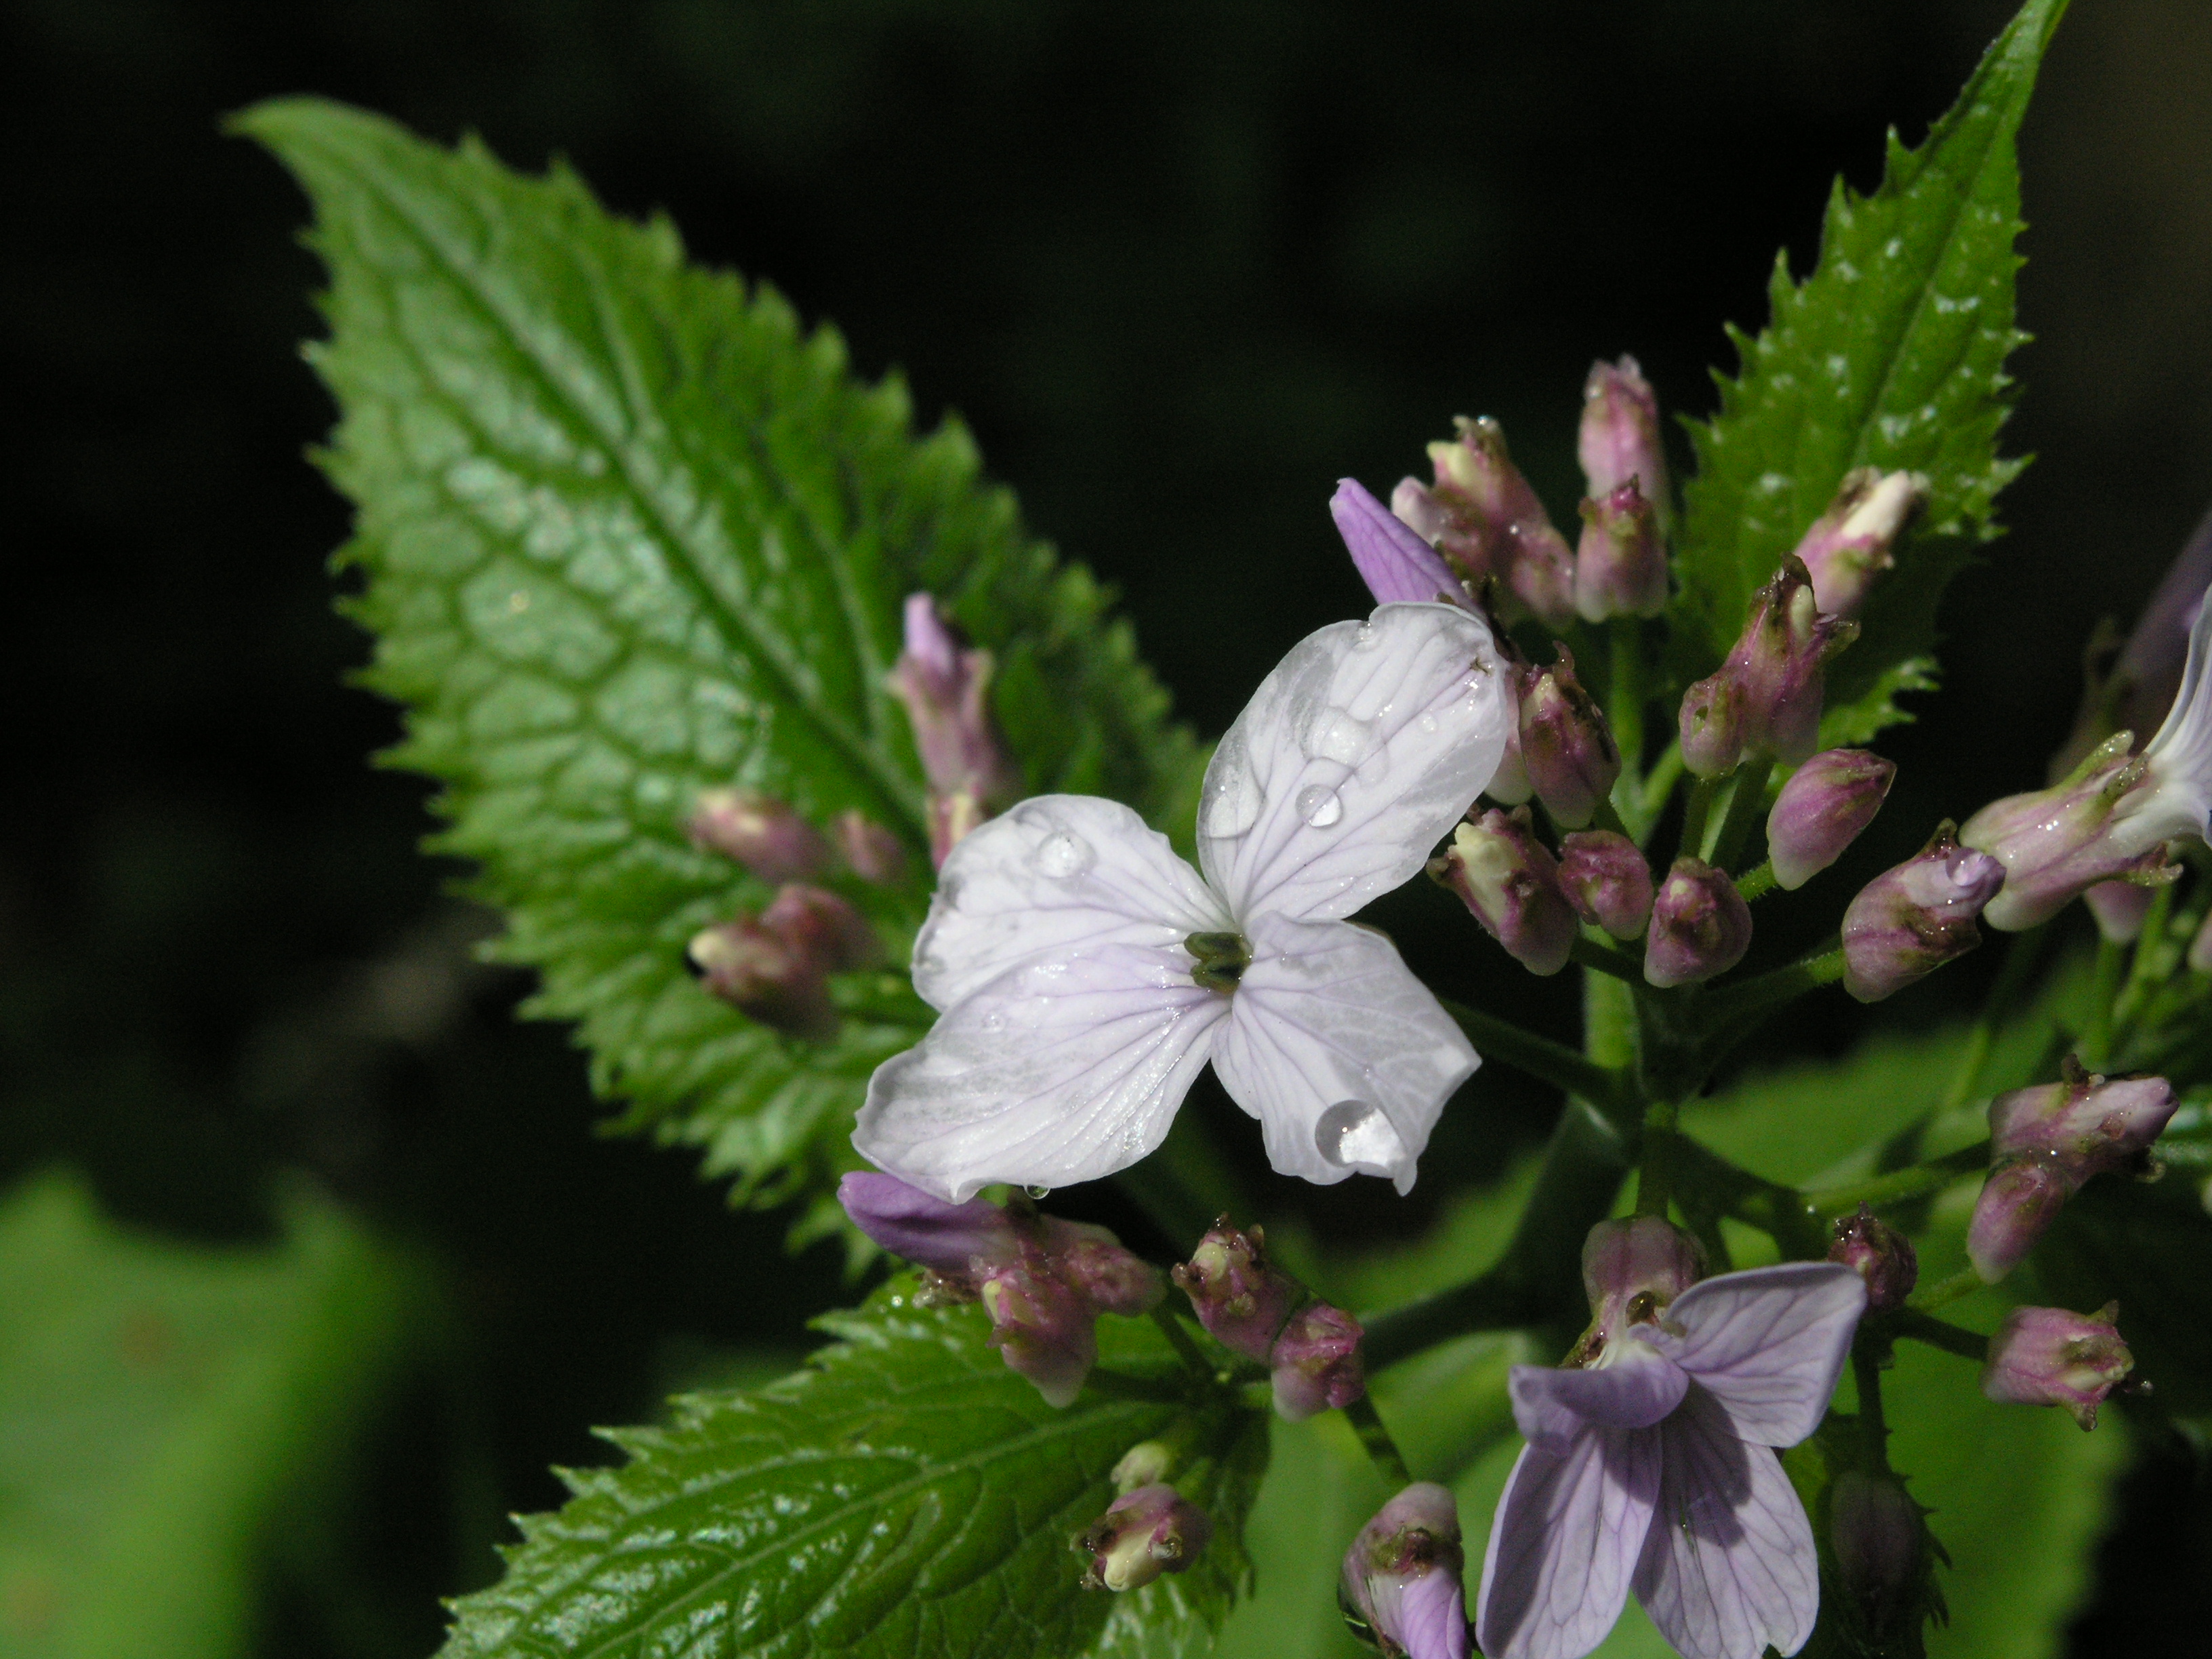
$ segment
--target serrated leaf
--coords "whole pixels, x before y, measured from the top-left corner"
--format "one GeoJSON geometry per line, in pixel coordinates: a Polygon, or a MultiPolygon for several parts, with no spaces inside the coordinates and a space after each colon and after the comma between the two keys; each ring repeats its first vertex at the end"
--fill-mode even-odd
{"type": "Polygon", "coordinates": [[[449,152],[373,115],[317,100],[264,103],[236,123],[286,162],[315,204],[312,243],[331,267],[330,338],[310,350],[342,411],[326,467],[360,510],[343,562],[365,579],[349,611],[377,636],[365,683],[407,706],[406,738],[386,759],[441,781],[440,849],[477,863],[476,890],[509,919],[498,953],[543,974],[532,1013],[576,1021],[599,1090],[766,1198],[783,1195],[810,1159],[837,1164],[868,1073],[927,1024],[927,1010],[866,983],[847,988],[843,1034],[823,1047],[787,1042],[709,997],[683,972],[682,948],[695,931],[769,896],[732,864],[690,846],[683,827],[701,790],[735,783],[782,796],[817,823],[856,808],[904,836],[915,872],[904,891],[847,885],[898,949],[922,901],[921,779],[903,712],[885,690],[904,594],[927,589],[1000,659],[996,708],[1031,787],[1109,793],[1153,815],[1188,810],[1200,758],[1091,577],[1026,536],[1009,493],[981,483],[973,445],[956,422],[917,439],[904,386],[856,381],[834,330],[807,331],[774,291],[687,263],[673,228],[611,216],[570,172],[520,177],[472,140],[449,152]]]}
{"type": "Polygon", "coordinates": [[[2014,325],[2015,238],[2021,228],[2014,137],[2065,0],[2028,0],[1917,150],[1890,134],[1885,179],[1871,197],[1860,198],[1838,179],[1830,198],[1817,270],[1800,284],[1779,255],[1771,286],[1771,323],[1755,340],[1734,329],[1741,372],[1719,380],[1721,412],[1692,429],[1699,469],[1686,488],[1677,670],[1687,679],[1711,672],[1741,629],[1751,598],[1828,504],[1846,471],[1861,465],[1920,471],[1932,482],[1929,508],[1865,606],[1861,639],[1831,665],[1824,743],[1859,742],[1901,717],[1895,696],[1931,684],[1926,665],[1899,674],[1936,645],[1935,611],[1944,587],[1996,534],[1994,498],[2026,463],[1998,457],[1996,445],[2013,396],[2004,362],[2024,337],[2014,325]]]}
{"type": "Polygon", "coordinates": [[[285,1243],[275,1248],[215,1249],[135,1237],[109,1224],[76,1182],[51,1177],[17,1189],[0,1209],[0,1652],[26,1659],[216,1659],[248,1649],[266,1559],[286,1515],[331,1507],[330,1484],[421,1328],[414,1316],[421,1279],[320,1204],[295,1206],[285,1243]]]}
{"type": "Polygon", "coordinates": [[[1107,1653],[1153,1659],[1200,1650],[1249,1576],[1241,1533],[1267,1455],[1267,1419],[1183,1365],[1149,1321],[1101,1321],[1101,1372],[1071,1407],[1052,1408],[985,1343],[988,1324],[979,1308],[917,1309],[904,1277],[879,1291],[861,1310],[821,1322],[840,1339],[799,1374],[751,1393],[700,1394],[678,1400],[672,1425],[611,1436],[631,1457],[623,1467],[570,1476],[576,1497],[557,1514],[531,1517],[499,1585],[457,1602],[449,1659],[585,1650],[602,1656],[681,1653],[700,1659],[744,1654],[931,1659],[1107,1653]],[[1071,1540],[1112,1500],[1109,1470],[1129,1447],[1193,1419],[1206,1457],[1177,1483],[1215,1522],[1214,1539],[1192,1569],[1121,1598],[1084,1589],[1071,1540]]]}

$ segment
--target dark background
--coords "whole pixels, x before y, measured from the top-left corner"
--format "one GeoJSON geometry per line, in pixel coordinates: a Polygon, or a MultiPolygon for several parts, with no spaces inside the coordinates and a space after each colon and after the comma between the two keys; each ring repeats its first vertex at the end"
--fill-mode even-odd
{"type": "MultiPolygon", "coordinates": [[[[1706,413],[1724,319],[1757,327],[1775,248],[1806,269],[1832,175],[1871,187],[1889,124],[1917,140],[2009,14],[2004,0],[1465,0],[1456,4],[657,0],[398,0],[379,4],[11,0],[5,11],[7,260],[0,276],[9,474],[0,695],[10,732],[0,836],[0,1177],[68,1158],[126,1216],[198,1237],[261,1228],[271,1170],[302,1165],[444,1261],[476,1334],[498,1510],[554,1502],[548,1462],[594,1461],[586,1424],[639,1419],[701,1354],[741,1344],[800,1346],[802,1316],[842,1293],[833,1249],[782,1264],[779,1218],[732,1215],[679,1154],[595,1137],[580,1060],[556,1030],[512,1023],[516,978],[465,964],[473,921],[415,848],[426,789],[364,763],[395,733],[392,711],[340,684],[364,641],[329,612],[325,564],[348,514],[303,459],[332,412],[297,355],[319,272],[292,241],[306,206],[271,161],[217,132],[221,114],[264,95],[311,90],[360,102],[444,140],[472,128],[520,167],[564,153],[618,210],[669,210],[699,257],[772,279],[809,318],[836,319],[864,372],[902,369],[927,418],[957,409],[1040,531],[1119,584],[1148,653],[1193,721],[1218,732],[1290,641],[1364,604],[1324,512],[1334,478],[1349,471],[1383,492],[1458,412],[1496,414],[1563,521],[1578,489],[1571,449],[1581,378],[1593,356],[1634,351],[1672,409],[1706,413]]],[[[2040,456],[2004,505],[2014,531],[1947,601],[1948,695],[1885,741],[1900,781],[1852,865],[1868,874],[1990,797],[2037,782],[2077,697],[2079,652],[2099,615],[2129,618],[2212,495],[2212,9],[2197,0],[2076,0],[2022,142],[2028,218],[2014,450],[2040,456]]],[[[2184,1464],[2153,1458],[2136,1476],[2078,1653],[2181,1651],[2205,1629],[2201,1504],[2184,1464]]],[[[396,1651],[428,1650],[460,1556],[488,1573],[483,1540],[424,1531],[439,1473],[396,1454],[358,1524],[402,1620],[396,1651]]],[[[1433,905],[1395,924],[1441,976],[1540,1020],[1531,984],[1433,905]]],[[[1926,1020],[1972,1000],[1989,967],[1971,959],[1884,1018],[1926,1020]]],[[[279,1596],[270,1651],[339,1651],[300,1598],[279,1596]]],[[[1458,1122],[1441,1133],[1430,1169],[1496,1164],[1508,1144],[1458,1122]]],[[[1540,1133],[1541,1099],[1489,1073],[1498,1121],[1540,1133]]],[[[1861,1022],[1826,1003],[1791,1040],[1840,1049],[1861,1022]]],[[[1366,1200],[1338,1188],[1322,1208],[1343,1221],[1366,1200]]]]}

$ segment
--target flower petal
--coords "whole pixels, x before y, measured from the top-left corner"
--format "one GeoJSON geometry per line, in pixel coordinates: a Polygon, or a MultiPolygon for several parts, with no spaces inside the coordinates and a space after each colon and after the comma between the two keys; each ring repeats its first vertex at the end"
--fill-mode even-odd
{"type": "Polygon", "coordinates": [[[1663,1327],[1649,1338],[1653,1346],[1687,1372],[1725,1407],[1737,1435],[1758,1443],[1782,1447],[1797,1444],[1816,1430],[1825,1413],[1867,1297],[1863,1279],[1842,1264],[1796,1262],[1717,1276],[1692,1285],[1667,1308],[1663,1327]]]}
{"type": "Polygon", "coordinates": [[[1269,1163],[1279,1172],[1330,1185],[1356,1172],[1389,1176],[1403,1194],[1414,1183],[1415,1163],[1445,1102],[1480,1062],[1465,1036],[1380,933],[1352,924],[1300,922],[1264,915],[1247,932],[1254,956],[1230,1002],[1228,1024],[1215,1045],[1214,1065],[1224,1088],[1245,1111],[1261,1121],[1269,1163]]]}
{"type": "Polygon", "coordinates": [[[1657,1508],[1633,1577],[1637,1596],[1659,1631],[1685,1659],[1759,1659],[1770,1644],[1785,1656],[1797,1652],[1811,1634],[1819,1601],[1817,1557],[1808,1517],[1773,1449],[1737,1438],[1719,1402],[1693,1385],[1683,1406],[1656,1431],[1663,1442],[1662,1477],[1657,1508]]]}
{"type": "Polygon", "coordinates": [[[952,1006],[920,1044],[876,1069],[853,1143],[872,1163],[923,1190],[957,1204],[992,1182],[1053,1187],[1100,1177],[1135,1163],[1158,1146],[1208,1054],[1208,1036],[1228,1010],[1228,999],[1193,985],[1186,952],[1111,944],[1034,958],[952,1006]]]}
{"type": "Polygon", "coordinates": [[[1688,1386],[1689,1377],[1679,1367],[1639,1343],[1624,1343],[1625,1352],[1611,1364],[1595,1369],[1569,1369],[1530,1365],[1515,1365],[1510,1375],[1510,1392],[1516,1420],[1526,1439],[1559,1453],[1588,1426],[1642,1428],[1662,1420],[1679,1405],[1688,1386]]]}
{"type": "Polygon", "coordinates": [[[1601,1643],[1619,1617],[1651,1522],[1661,1484],[1660,1435],[1654,1430],[1592,1429],[1555,1452],[1532,1443],[1522,1451],[1501,1496],[1486,1553],[1480,1594],[1478,1643],[1488,1659],[1578,1659],[1601,1643]]]}
{"type": "Polygon", "coordinates": [[[1048,795],[1025,799],[959,841],[945,863],[928,919],[916,940],[913,964],[915,991],[941,1011],[1020,963],[1039,955],[1105,944],[1172,946],[1194,932],[1227,930],[1232,926],[1226,911],[1189,866],[1131,809],[1117,802],[1087,796],[1048,795]]]}
{"type": "Polygon", "coordinates": [[[1207,772],[1198,825],[1200,867],[1242,922],[1271,910],[1302,919],[1341,918],[1410,878],[1497,770],[1514,714],[1507,678],[1486,624],[1450,605],[1390,605],[1378,607],[1369,622],[1333,623],[1301,641],[1266,678],[1220,744],[1207,772]]]}
{"type": "Polygon", "coordinates": [[[1457,579],[1431,545],[1354,479],[1342,478],[1330,503],[1333,518],[1358,572],[1377,602],[1450,600],[1462,591],[1457,579]]]}

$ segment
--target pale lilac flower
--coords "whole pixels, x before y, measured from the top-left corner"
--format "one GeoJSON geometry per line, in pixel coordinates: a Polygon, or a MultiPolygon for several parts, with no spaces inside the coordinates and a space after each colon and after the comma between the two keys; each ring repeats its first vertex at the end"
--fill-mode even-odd
{"type": "Polygon", "coordinates": [[[1511,708],[1496,643],[1481,619],[1448,605],[1394,604],[1310,635],[1268,676],[1220,744],[1206,776],[1197,836],[1202,878],[1128,807],[1091,797],[1050,795],[1024,801],[955,847],[915,950],[915,987],[943,1016],[921,1044],[877,1069],[854,1139],[870,1160],[923,1189],[957,1201],[993,1181],[1052,1187],[1099,1177],[1134,1164],[1159,1144],[1193,1079],[1210,1059],[1229,1095],[1261,1122],[1268,1158],[1278,1171],[1331,1184],[1358,1171],[1388,1176],[1404,1191],[1443,1102],[1479,1063],[1464,1036],[1382,936],[1343,919],[1411,877],[1487,781],[1501,755],[1511,708]]]}
{"type": "Polygon", "coordinates": [[[1470,1650],[1462,1583],[1464,1556],[1455,1498],[1449,1489],[1431,1482],[1416,1482],[1404,1488],[1367,1522],[1346,1555],[1341,1569],[1340,1604],[1364,1626],[1366,1634],[1389,1659],[1466,1659],[1470,1650]]]}
{"type": "Polygon", "coordinates": [[[1481,1581],[1479,1642],[1488,1659],[1579,1659],[1605,1638],[1632,1589],[1661,1633],[1686,1659],[1758,1659],[1769,1644],[1790,1656],[1809,1638],[1819,1605],[1819,1569],[1810,1524],[1774,1450],[1806,1439],[1820,1425],[1867,1296],[1863,1282],[1850,1268],[1832,1263],[1790,1263],[1704,1279],[1662,1305],[1650,1291],[1623,1304],[1616,1330],[1595,1329],[1577,1349],[1583,1368],[1515,1367],[1510,1385],[1516,1419],[1528,1442],[1510,1476],[1493,1523],[1481,1581]]]}

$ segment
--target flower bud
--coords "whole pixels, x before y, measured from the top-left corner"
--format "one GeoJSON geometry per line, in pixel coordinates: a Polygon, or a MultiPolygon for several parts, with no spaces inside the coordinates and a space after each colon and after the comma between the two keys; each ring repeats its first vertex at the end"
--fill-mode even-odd
{"type": "Polygon", "coordinates": [[[836,816],[832,826],[840,854],[848,868],[864,880],[878,885],[893,885],[902,880],[905,872],[906,851],[895,834],[856,810],[848,810],[836,816]]]}
{"type": "Polygon", "coordinates": [[[888,678],[889,689],[906,705],[930,793],[933,858],[939,865],[957,839],[1019,796],[1020,778],[1006,753],[988,703],[988,690],[994,665],[989,653],[963,648],[927,593],[910,595],[904,611],[904,648],[888,678]]]}
{"type": "Polygon", "coordinates": [[[1654,896],[1651,872],[1641,850],[1627,837],[1612,830],[1588,830],[1565,836],[1558,862],[1559,886],[1580,919],[1599,927],[1616,939],[1632,939],[1643,933],[1651,911],[1654,896]]]}
{"type": "Polygon", "coordinates": [[[1868,1285],[1868,1311],[1878,1311],[1902,1305],[1916,1285],[1917,1275],[1917,1255],[1908,1237],[1876,1218],[1868,1205],[1863,1202],[1855,1216],[1838,1218],[1832,1224],[1832,1242],[1826,1260],[1850,1267],[1868,1285]]]}
{"type": "Polygon", "coordinates": [[[1419,1481],[1407,1486],[1389,1501],[1361,1530],[1343,1559],[1339,1602],[1353,1630],[1391,1659],[1465,1659],[1470,1650],[1462,1577],[1465,1562],[1455,1498],[1448,1487],[1419,1481]]]}
{"type": "Polygon", "coordinates": [[[1753,930],[1749,908],[1725,872],[1698,859],[1686,855],[1677,859],[1654,897],[1643,971],[1648,983],[1662,988],[1711,979],[1735,966],[1747,951],[1753,930]]]}
{"type": "Polygon", "coordinates": [[[1531,487],[1509,458],[1503,433],[1496,420],[1459,418],[1459,440],[1429,445],[1436,482],[1427,501],[1414,508],[1417,532],[1425,519],[1442,524],[1433,539],[1437,550],[1472,584],[1494,580],[1511,599],[1549,628],[1564,629],[1575,617],[1573,554],[1552,523],[1531,487]]]}
{"type": "Polygon", "coordinates": [[[1458,896],[1485,929],[1517,960],[1540,976],[1557,973],[1567,963],[1577,933],[1577,919],[1559,884],[1557,862],[1534,835],[1526,806],[1509,813],[1494,809],[1458,826],[1449,849],[1426,866],[1431,877],[1458,896]]]}
{"type": "Polygon", "coordinates": [[[992,816],[978,794],[963,788],[948,793],[931,793],[926,805],[933,868],[941,868],[951,848],[992,816]]]}
{"type": "Polygon", "coordinates": [[[2102,938],[2116,945],[2132,945],[2139,938],[2155,896],[2154,888],[2121,880],[2103,882],[2087,889],[2081,896],[2094,919],[2102,938]]]}
{"type": "Polygon", "coordinates": [[[2116,1329],[2118,1304],[2113,1301],[2091,1316],[2052,1308],[2020,1307],[2008,1313],[1990,1340],[1988,1358],[1980,1378],[1984,1396],[1999,1403],[2064,1406],[2084,1431],[2094,1428],[2100,1403],[2133,1369],[2132,1357],[2116,1329]]]}
{"type": "Polygon", "coordinates": [[[2039,924],[2088,887],[2118,878],[2149,885],[2172,879],[2179,872],[2166,863],[2162,836],[2145,842],[2116,828],[2116,808],[2147,781],[2148,757],[2130,757],[2132,735],[2124,731],[2092,751],[2067,779],[2051,788],[2008,797],[1985,806],[1969,818],[1960,836],[1964,844],[1987,852],[2002,862],[2007,873],[2003,890],[1989,904],[1988,921],[2001,931],[2018,931],[2039,924]]]}
{"type": "Polygon", "coordinates": [[[1680,724],[1685,763],[1697,776],[1721,776],[1746,756],[1765,755],[1790,765],[1801,763],[1814,752],[1824,696],[1824,664],[1856,637],[1857,624],[1820,611],[1804,565],[1790,556],[1756,596],[1752,617],[1720,671],[1690,688],[1681,704],[1680,724]]]}
{"type": "Polygon", "coordinates": [[[1179,1496],[1171,1486],[1156,1484],[1141,1486],[1116,1498],[1103,1517],[1072,1540],[1076,1552],[1091,1558],[1082,1580],[1085,1588],[1120,1592],[1140,1589],[1166,1572],[1182,1572],[1194,1564],[1210,1540],[1212,1526],[1204,1512],[1179,1496]]]}
{"type": "Polygon", "coordinates": [[[881,942],[870,924],[855,908],[837,895],[818,887],[796,883],[783,885],[759,920],[826,973],[848,972],[879,965],[883,954],[881,942]]]}
{"type": "Polygon", "coordinates": [[[1313,1301],[1292,1315],[1274,1342],[1269,1356],[1275,1409],[1285,1421],[1300,1422],[1324,1409],[1345,1407],[1365,1395],[1364,1368],[1360,1352],[1363,1328],[1350,1315],[1329,1304],[1313,1301]]]}
{"type": "Polygon", "coordinates": [[[1172,1280],[1188,1295],[1200,1322],[1215,1339],[1235,1353],[1255,1361],[1266,1362],[1302,1288],[1266,1261],[1263,1231],[1256,1226],[1246,1232],[1234,1228],[1224,1214],[1201,1239],[1189,1262],[1170,1269],[1172,1280]]]}
{"type": "Polygon", "coordinates": [[[1430,543],[1353,479],[1341,478],[1329,505],[1334,521],[1358,570],[1377,603],[1442,601],[1464,605],[1466,599],[1459,580],[1430,543]]]}
{"type": "Polygon", "coordinates": [[[1829,1491],[1829,1535],[1841,1583],[1878,1631],[1893,1612],[1917,1595],[1925,1567],[1926,1537],[1922,1510],[1893,1474],[1846,1468],[1836,1476],[1829,1491]]]}
{"type": "Polygon", "coordinates": [[[1164,1299],[1167,1286],[1164,1275],[1121,1245],[1115,1234],[1103,1227],[1046,1218],[1043,1223],[1045,1247],[1061,1276],[1100,1311],[1133,1317],[1146,1314],[1164,1299]]]}
{"type": "Polygon", "coordinates": [[[1895,775],[1895,763],[1865,750],[1840,749],[1814,755],[1784,783],[1767,821],[1767,841],[1776,884],[1792,891],[1833,863],[1873,819],[1880,809],[1895,775]]]}
{"type": "Polygon", "coordinates": [[[1974,920],[2008,880],[2003,867],[1993,856],[1960,847],[1948,820],[1919,854],[1874,879],[1852,899],[1844,914],[1841,929],[1845,991],[1863,1003],[1882,1000],[1978,945],[1981,939],[1974,920]]]}
{"type": "Polygon", "coordinates": [[[1508,729],[1505,746],[1498,769],[1482,793],[1485,798],[1508,808],[1522,806],[1534,799],[1534,791],[1522,750],[1517,722],[1508,729]]]}
{"type": "Polygon", "coordinates": [[[842,1176],[837,1191],[838,1200],[853,1223],[880,1248],[972,1291],[975,1278],[1018,1258],[1022,1233],[1006,1210],[979,1197],[952,1205],[887,1174],[864,1170],[842,1176]]]}
{"type": "Polygon", "coordinates": [[[829,996],[823,966],[804,945],[797,945],[760,919],[743,916],[696,933],[685,950],[685,965],[708,991],[763,1024],[788,1035],[814,1041],[826,1041],[836,1035],[840,1018],[829,996]]]}
{"type": "Polygon", "coordinates": [[[1587,824],[1621,773],[1621,757],[1602,712],[1576,677],[1572,654],[1565,644],[1557,644],[1555,663],[1543,669],[1524,665],[1516,674],[1518,726],[1522,758],[1536,794],[1559,826],[1577,829],[1587,824]]]}
{"type": "Polygon", "coordinates": [[[1869,465],[1847,472],[1830,507],[1808,530],[1795,554],[1808,570],[1820,610],[1844,618],[1856,617],[1876,576],[1893,565],[1893,547],[1899,533],[1927,500],[1931,483],[1924,475],[1905,471],[1882,473],[1869,465]]]}
{"type": "Polygon", "coordinates": [[[820,835],[786,802],[759,792],[726,788],[702,792],[686,828],[692,842],[738,861],[764,881],[778,883],[810,877],[827,867],[830,850],[820,835]]]}
{"type": "Polygon", "coordinates": [[[1705,1255],[1698,1240],[1659,1216],[1601,1220],[1588,1234],[1581,1259],[1583,1283],[1593,1318],[1591,1324],[1565,1363],[1571,1367],[1591,1365],[1631,1325],[1650,1322],[1680,1294],[1704,1276],[1705,1255]]]}
{"type": "Polygon", "coordinates": [[[1116,1463],[1109,1475],[1118,1494],[1126,1495],[1142,1487],[1166,1482],[1182,1461],[1180,1448],[1167,1440],[1144,1441],[1130,1448],[1116,1463]]]}
{"type": "Polygon", "coordinates": [[[2097,1173],[2129,1168],[2148,1172],[2150,1150],[2179,1103],[2168,1081],[2156,1077],[2111,1079],[2086,1073],[2069,1060],[2063,1081],[2008,1092],[1994,1099],[1990,1107],[1992,1169],[1976,1204],[1967,1237],[1968,1255],[1983,1280],[1994,1284],[2023,1260],[2068,1200],[2097,1173]]]}
{"type": "Polygon", "coordinates": [[[1668,562],[1659,514],[1632,478],[1601,496],[1583,500],[1579,508],[1583,525],[1575,563],[1577,610],[1585,621],[1601,622],[1615,616],[1656,616],[1664,610],[1668,596],[1668,562]]]}
{"type": "Polygon", "coordinates": [[[1063,1278],[1041,1249],[1027,1243],[1018,1261],[994,1267],[981,1281],[981,1297],[994,1325],[988,1341],[1000,1347],[1006,1364],[1033,1382],[1048,1403],[1061,1408],[1074,1401],[1097,1356],[1095,1310],[1082,1292],[1063,1278]]]}
{"type": "Polygon", "coordinates": [[[1651,505],[1662,529],[1669,515],[1670,492],[1656,396],[1633,356],[1624,355],[1616,363],[1594,362],[1584,385],[1584,403],[1577,442],[1578,457],[1591,498],[1603,498],[1632,482],[1638,485],[1643,497],[1651,505]]]}

